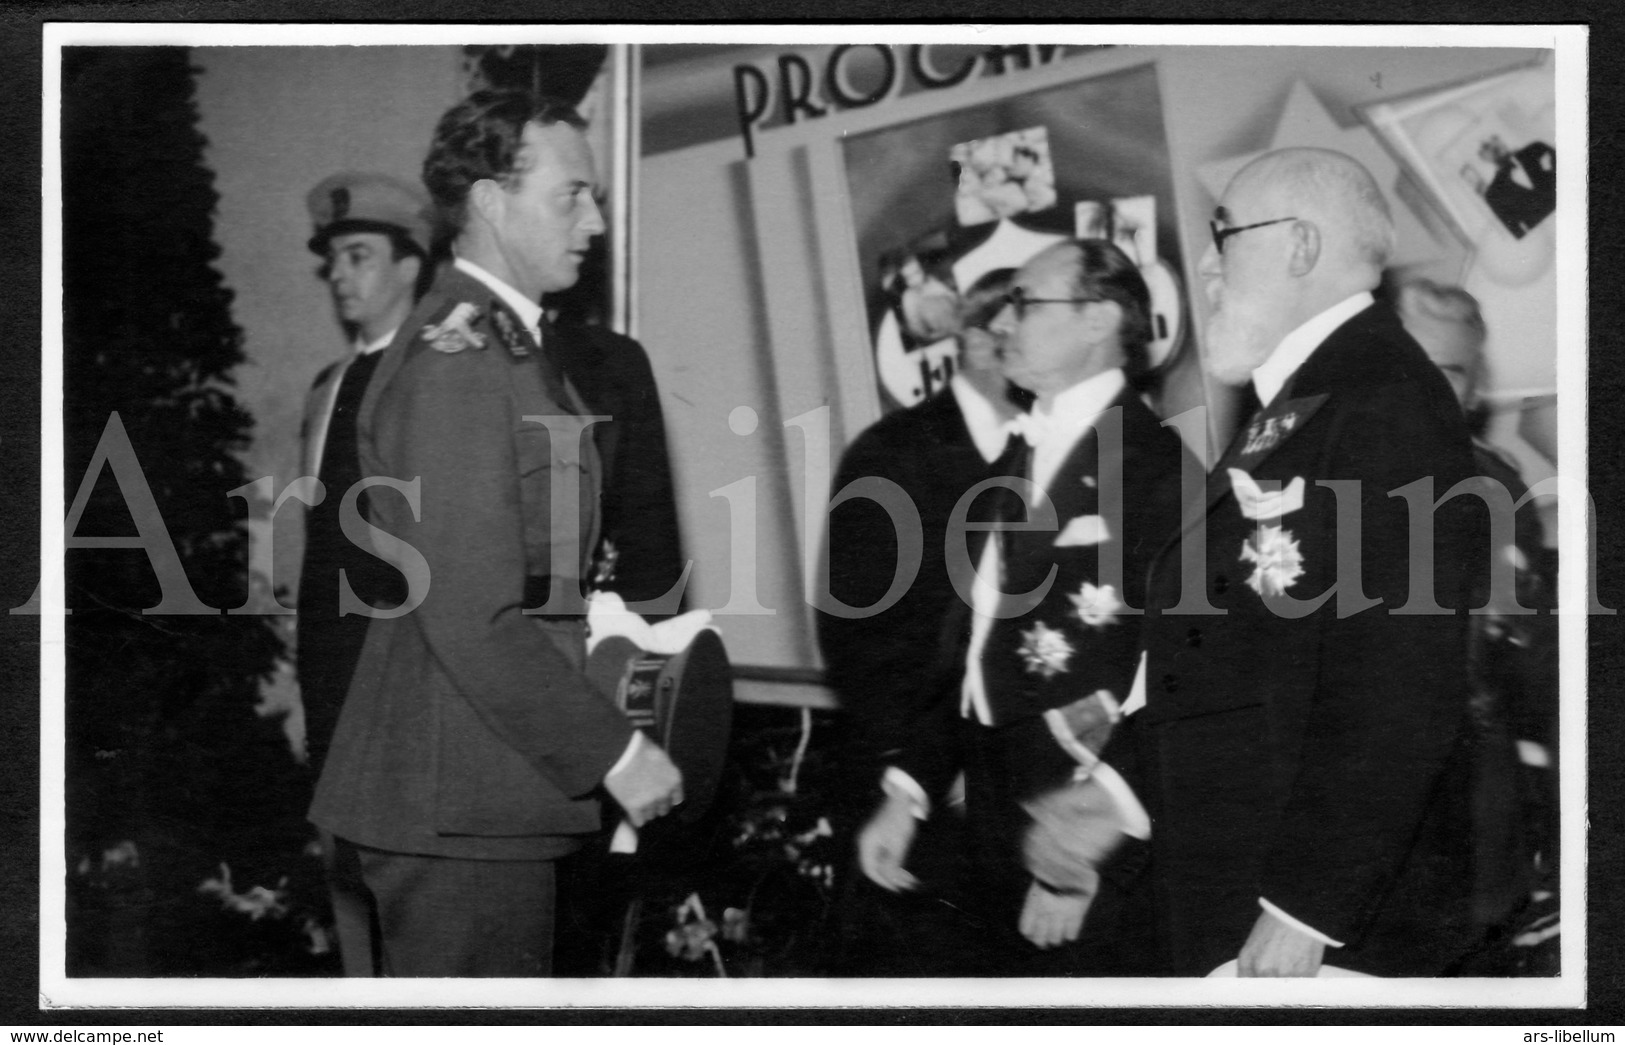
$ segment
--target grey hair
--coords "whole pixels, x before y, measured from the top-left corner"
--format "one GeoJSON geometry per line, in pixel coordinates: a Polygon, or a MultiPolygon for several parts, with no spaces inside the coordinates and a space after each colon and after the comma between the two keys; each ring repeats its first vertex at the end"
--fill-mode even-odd
{"type": "Polygon", "coordinates": [[[1353,158],[1337,151],[1309,148],[1292,148],[1269,153],[1255,161],[1242,173],[1266,179],[1271,191],[1279,196],[1280,202],[1307,218],[1348,232],[1347,247],[1355,259],[1379,269],[1386,266],[1396,247],[1392,216],[1386,199],[1369,171],[1353,158]]]}

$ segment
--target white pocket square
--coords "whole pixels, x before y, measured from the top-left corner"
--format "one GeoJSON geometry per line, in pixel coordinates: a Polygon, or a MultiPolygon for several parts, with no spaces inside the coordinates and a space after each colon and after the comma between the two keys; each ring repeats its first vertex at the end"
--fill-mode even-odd
{"type": "Polygon", "coordinates": [[[1106,522],[1101,515],[1084,515],[1073,518],[1066,526],[1054,542],[1055,547],[1087,546],[1102,543],[1110,540],[1110,533],[1106,522]]]}
{"type": "Polygon", "coordinates": [[[1305,483],[1301,476],[1293,479],[1283,490],[1264,491],[1243,469],[1228,468],[1228,474],[1244,517],[1253,520],[1266,520],[1277,519],[1303,507],[1305,483]]]}

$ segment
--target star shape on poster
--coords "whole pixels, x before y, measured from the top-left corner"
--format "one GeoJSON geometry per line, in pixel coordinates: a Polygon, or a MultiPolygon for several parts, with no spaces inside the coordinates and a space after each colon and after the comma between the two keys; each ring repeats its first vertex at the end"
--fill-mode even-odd
{"type": "Polygon", "coordinates": [[[1368,169],[1387,196],[1396,229],[1397,249],[1391,265],[1404,266],[1435,260],[1442,254],[1441,245],[1398,186],[1401,173],[1398,164],[1368,128],[1360,123],[1346,129],[1340,126],[1305,81],[1294,82],[1268,148],[1206,163],[1197,168],[1198,179],[1214,200],[1218,200],[1234,175],[1262,153],[1288,147],[1328,148],[1349,155],[1368,169]]]}

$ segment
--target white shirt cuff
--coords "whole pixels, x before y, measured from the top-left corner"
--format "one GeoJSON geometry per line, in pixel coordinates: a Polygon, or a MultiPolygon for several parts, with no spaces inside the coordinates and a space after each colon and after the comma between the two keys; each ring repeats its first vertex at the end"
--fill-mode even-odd
{"type": "Polygon", "coordinates": [[[1338,948],[1345,946],[1342,942],[1335,940],[1294,918],[1266,899],[1260,897],[1259,904],[1264,910],[1291,928],[1331,947],[1338,948]]]}
{"type": "Polygon", "coordinates": [[[1100,762],[1091,771],[1091,778],[1103,788],[1111,798],[1119,814],[1121,831],[1131,837],[1142,840],[1150,839],[1151,833],[1151,822],[1148,814],[1136,797],[1132,789],[1108,763],[1100,762]]]}
{"type": "Polygon", "coordinates": [[[882,788],[889,795],[907,800],[910,804],[912,815],[918,819],[926,819],[930,811],[930,802],[922,787],[907,773],[896,767],[886,767],[882,779],[882,788]]]}
{"type": "Polygon", "coordinates": [[[632,738],[618,760],[605,775],[607,777],[620,771],[628,765],[636,752],[646,740],[645,735],[641,730],[634,730],[632,738]]]}

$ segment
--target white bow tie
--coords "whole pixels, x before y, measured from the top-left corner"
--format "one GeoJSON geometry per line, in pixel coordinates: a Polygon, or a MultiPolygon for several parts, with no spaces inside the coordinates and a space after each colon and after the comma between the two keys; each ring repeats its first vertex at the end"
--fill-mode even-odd
{"type": "Polygon", "coordinates": [[[1051,427],[1050,419],[1046,416],[1035,413],[1021,413],[1016,415],[1007,422],[1005,429],[1007,437],[1011,435],[1020,435],[1030,447],[1036,449],[1042,444],[1048,435],[1051,427]]]}

